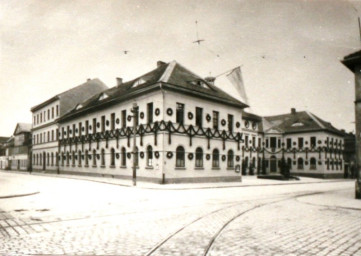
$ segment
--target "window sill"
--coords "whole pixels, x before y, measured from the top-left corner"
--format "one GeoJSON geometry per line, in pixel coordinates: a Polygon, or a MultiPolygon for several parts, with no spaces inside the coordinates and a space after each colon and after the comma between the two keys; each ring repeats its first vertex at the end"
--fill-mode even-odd
{"type": "Polygon", "coordinates": [[[92,165],[93,169],[94,168],[98,167],[96,165],[92,165]]]}
{"type": "Polygon", "coordinates": [[[204,168],[202,167],[195,167],[194,170],[204,170],[204,168]]]}
{"type": "Polygon", "coordinates": [[[146,166],[145,169],[152,170],[155,168],[152,166],[146,166]]]}
{"type": "Polygon", "coordinates": [[[76,165],[74,164],[72,164],[72,167],[76,167],[76,165]]]}
{"type": "Polygon", "coordinates": [[[79,163],[78,167],[82,167],[79,163]]]}
{"type": "Polygon", "coordinates": [[[117,166],[113,165],[108,166],[111,168],[115,168],[117,166]]]}
{"type": "Polygon", "coordinates": [[[120,166],[120,168],[124,169],[128,168],[125,166],[120,166]]]}
{"type": "Polygon", "coordinates": [[[107,167],[104,165],[99,166],[102,168],[103,168],[107,167]]]}
{"type": "Polygon", "coordinates": [[[213,167],[212,170],[220,170],[220,168],[218,167],[213,167]]]}
{"type": "Polygon", "coordinates": [[[175,167],[175,170],[186,170],[186,168],[184,167],[175,167]]]}
{"type": "Polygon", "coordinates": [[[85,165],[83,166],[85,167],[89,167],[89,165],[87,164],[85,165]]]}
{"type": "Polygon", "coordinates": [[[227,170],[234,170],[234,167],[227,167],[226,171],[227,170]]]}

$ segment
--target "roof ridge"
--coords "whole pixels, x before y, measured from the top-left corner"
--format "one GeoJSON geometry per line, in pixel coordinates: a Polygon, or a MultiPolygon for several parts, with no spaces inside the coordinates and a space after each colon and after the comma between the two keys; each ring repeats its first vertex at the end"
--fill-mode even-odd
{"type": "Polygon", "coordinates": [[[323,129],[327,128],[318,120],[317,119],[311,112],[307,111],[305,111],[319,126],[323,129]]]}
{"type": "Polygon", "coordinates": [[[177,64],[178,63],[174,60],[170,63],[169,63],[166,69],[163,73],[159,80],[157,81],[162,82],[168,82],[169,79],[174,70],[174,69],[177,64]]]}

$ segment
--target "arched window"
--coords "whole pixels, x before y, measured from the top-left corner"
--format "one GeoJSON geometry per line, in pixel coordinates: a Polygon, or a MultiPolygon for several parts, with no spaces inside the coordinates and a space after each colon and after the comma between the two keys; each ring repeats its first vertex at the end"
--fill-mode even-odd
{"type": "Polygon", "coordinates": [[[229,168],[233,168],[234,166],[234,155],[232,150],[229,150],[227,156],[227,167],[229,168]]]}
{"type": "Polygon", "coordinates": [[[81,167],[82,163],[82,155],[80,149],[78,152],[78,166],[81,167]]]}
{"type": "Polygon", "coordinates": [[[59,154],[57,151],[55,155],[56,159],[55,160],[56,166],[59,166],[59,154]]]}
{"type": "Polygon", "coordinates": [[[303,170],[304,168],[303,164],[304,166],[304,163],[303,158],[298,158],[297,165],[297,169],[299,170],[303,170]]]}
{"type": "Polygon", "coordinates": [[[85,152],[85,167],[87,167],[89,163],[89,153],[87,149],[85,152]]]}
{"type": "Polygon", "coordinates": [[[54,155],[52,151],[51,156],[51,166],[55,165],[54,164],[54,155]]]}
{"type": "Polygon", "coordinates": [[[75,166],[75,151],[72,151],[72,166],[75,166]]]}
{"type": "Polygon", "coordinates": [[[146,151],[147,155],[147,166],[151,167],[153,164],[153,152],[152,147],[150,144],[147,148],[147,153],[146,151]]]}
{"type": "Polygon", "coordinates": [[[312,170],[316,170],[316,160],[313,156],[311,159],[310,157],[310,169],[312,170]]]}
{"type": "Polygon", "coordinates": [[[105,150],[103,149],[101,149],[101,166],[105,166],[105,150]]]}
{"type": "Polygon", "coordinates": [[[36,164],[39,165],[39,156],[40,155],[36,154],[36,164]]]}
{"type": "Polygon", "coordinates": [[[183,147],[182,146],[178,146],[176,149],[176,167],[185,167],[185,151],[183,147]]]}
{"type": "Polygon", "coordinates": [[[114,148],[111,148],[111,161],[110,166],[113,167],[115,166],[115,152],[114,148]]]}
{"type": "Polygon", "coordinates": [[[50,155],[51,154],[47,153],[47,158],[46,165],[49,166],[50,166],[50,155]]]}
{"type": "Polygon", "coordinates": [[[292,159],[291,158],[287,158],[287,164],[290,171],[292,168],[292,159]]]}
{"type": "Polygon", "coordinates": [[[97,156],[96,151],[94,148],[92,158],[93,162],[93,166],[96,166],[96,158],[97,156]]]}
{"type": "Polygon", "coordinates": [[[214,149],[212,155],[212,167],[215,168],[219,168],[219,151],[218,149],[214,149]]]}
{"type": "Polygon", "coordinates": [[[196,150],[195,155],[196,160],[195,163],[195,167],[203,167],[203,152],[202,148],[198,147],[196,150]]]}
{"type": "Polygon", "coordinates": [[[69,166],[70,155],[68,151],[66,153],[66,165],[69,166]]]}
{"type": "Polygon", "coordinates": [[[125,147],[122,147],[121,152],[121,159],[122,157],[121,162],[121,166],[125,167],[126,165],[126,156],[127,158],[126,154],[126,150],[125,147]]]}

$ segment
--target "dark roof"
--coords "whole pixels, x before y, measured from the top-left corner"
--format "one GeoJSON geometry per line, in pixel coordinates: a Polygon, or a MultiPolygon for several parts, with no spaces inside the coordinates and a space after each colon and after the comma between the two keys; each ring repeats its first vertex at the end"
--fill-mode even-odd
{"type": "Polygon", "coordinates": [[[275,129],[279,131],[283,131],[285,133],[295,133],[317,131],[325,131],[337,134],[342,136],[343,134],[341,131],[332,126],[332,124],[323,120],[322,119],[307,111],[303,111],[299,112],[291,113],[280,115],[264,117],[267,122],[271,124],[271,127],[265,128],[264,132],[267,132],[267,130],[275,129]]]}
{"type": "Polygon", "coordinates": [[[0,137],[0,143],[6,143],[10,138],[11,137],[0,137]]]}
{"type": "Polygon", "coordinates": [[[360,65],[361,63],[361,50],[354,53],[348,55],[344,57],[344,58],[341,62],[353,72],[356,65],[360,65]]]}
{"type": "Polygon", "coordinates": [[[43,107],[56,100],[60,100],[60,116],[62,116],[75,107],[79,103],[108,88],[103,82],[96,78],[94,79],[88,79],[88,81],[82,84],[56,95],[48,100],[30,109],[33,112],[43,107]]]}
{"type": "Polygon", "coordinates": [[[17,123],[14,133],[14,135],[22,133],[26,133],[26,132],[30,133],[31,132],[32,124],[28,123],[17,123]]]}
{"type": "Polygon", "coordinates": [[[162,63],[155,69],[137,78],[97,94],[75,107],[66,115],[61,120],[63,121],[79,115],[84,112],[95,111],[100,108],[104,107],[133,98],[153,90],[170,90],[199,97],[229,105],[235,106],[243,109],[249,106],[236,99],[217,87],[207,82],[199,76],[188,70],[178,63],[174,61],[167,63],[162,63]],[[100,100],[98,99],[104,95],[104,99],[100,100]]]}
{"type": "Polygon", "coordinates": [[[244,111],[242,111],[242,118],[251,120],[260,122],[262,119],[262,117],[255,114],[244,111]]]}

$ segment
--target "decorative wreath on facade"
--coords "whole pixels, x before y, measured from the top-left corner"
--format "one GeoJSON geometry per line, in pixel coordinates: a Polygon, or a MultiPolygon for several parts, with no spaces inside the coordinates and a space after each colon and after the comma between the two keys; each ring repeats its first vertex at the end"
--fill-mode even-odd
{"type": "Polygon", "coordinates": [[[188,159],[191,160],[193,159],[193,153],[189,153],[188,155],[188,159]]]}
{"type": "Polygon", "coordinates": [[[91,124],[89,127],[89,130],[93,129],[92,128],[91,124]]]}
{"type": "Polygon", "coordinates": [[[245,127],[248,128],[249,126],[249,121],[247,119],[245,122],[245,127]]]}
{"type": "Polygon", "coordinates": [[[72,134],[72,130],[71,131],[70,129],[69,134],[72,134]]]}
{"type": "Polygon", "coordinates": [[[144,112],[141,112],[140,114],[140,118],[143,119],[144,117],[144,112]]]}
{"type": "Polygon", "coordinates": [[[100,127],[100,123],[98,121],[96,125],[97,127],[98,129],[100,127]]]}
{"type": "Polygon", "coordinates": [[[240,160],[240,156],[236,156],[236,158],[235,158],[238,163],[240,160]]]}
{"type": "Polygon", "coordinates": [[[116,159],[119,159],[120,155],[119,153],[116,153],[116,159]]]}
{"type": "Polygon", "coordinates": [[[237,121],[236,124],[236,128],[240,128],[240,122],[237,121]]]}
{"type": "Polygon", "coordinates": [[[157,151],[154,152],[155,158],[157,158],[158,160],[159,156],[159,152],[157,151]]]}
{"type": "Polygon", "coordinates": [[[116,119],[116,124],[119,124],[120,122],[119,118],[116,119]]]}
{"type": "Polygon", "coordinates": [[[140,152],[140,158],[144,158],[144,152],[140,152]]]}
{"type": "Polygon", "coordinates": [[[127,120],[130,121],[131,121],[131,117],[132,116],[128,115],[127,120]]]}
{"type": "Polygon", "coordinates": [[[82,127],[82,131],[86,130],[84,129],[86,128],[82,127]]]}
{"type": "Polygon", "coordinates": [[[293,142],[294,147],[296,144],[296,142],[293,142]]]}
{"type": "Polygon", "coordinates": [[[211,156],[210,154],[206,154],[206,160],[210,160],[211,156]]]}
{"type": "Polygon", "coordinates": [[[173,157],[173,153],[169,151],[168,153],[167,151],[167,158],[170,159],[173,157]]]}
{"type": "Polygon", "coordinates": [[[318,164],[321,165],[322,163],[322,161],[318,161],[318,164]]]}
{"type": "Polygon", "coordinates": [[[207,114],[206,117],[207,122],[210,122],[211,121],[211,117],[210,114],[207,114]]]}
{"type": "Polygon", "coordinates": [[[222,155],[222,161],[225,161],[226,160],[226,156],[224,155],[222,155]]]}
{"type": "Polygon", "coordinates": [[[223,118],[221,121],[221,125],[224,126],[226,125],[226,122],[223,118]]]}
{"type": "Polygon", "coordinates": [[[127,154],[127,158],[130,159],[131,157],[131,153],[128,152],[127,154]]]}
{"type": "Polygon", "coordinates": [[[155,114],[157,117],[160,113],[160,110],[161,109],[157,108],[155,110],[155,114]]]}
{"type": "Polygon", "coordinates": [[[174,111],[170,108],[167,109],[167,114],[170,116],[172,116],[173,112],[174,111]]]}
{"type": "Polygon", "coordinates": [[[193,118],[193,113],[192,112],[188,112],[188,117],[191,121],[193,118]]]}
{"type": "Polygon", "coordinates": [[[108,119],[106,122],[106,126],[109,126],[110,123],[108,119]]]}
{"type": "Polygon", "coordinates": [[[308,141],[305,141],[305,145],[308,145],[308,141]]]}

